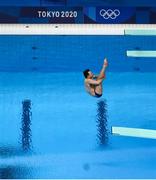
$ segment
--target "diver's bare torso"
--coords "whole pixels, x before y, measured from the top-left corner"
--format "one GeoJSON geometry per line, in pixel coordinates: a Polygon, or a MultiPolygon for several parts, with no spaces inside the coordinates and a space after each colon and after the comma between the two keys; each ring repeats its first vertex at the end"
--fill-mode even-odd
{"type": "Polygon", "coordinates": [[[95,96],[95,85],[92,85],[88,83],[86,79],[85,79],[84,83],[86,91],[90,94],[90,95],[95,96]]]}

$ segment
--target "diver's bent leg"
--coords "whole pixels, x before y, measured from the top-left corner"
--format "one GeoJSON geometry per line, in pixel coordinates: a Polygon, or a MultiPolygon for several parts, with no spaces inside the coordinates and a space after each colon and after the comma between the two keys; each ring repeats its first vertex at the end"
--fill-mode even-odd
{"type": "Polygon", "coordinates": [[[108,65],[108,62],[106,58],[104,59],[104,63],[99,75],[97,78],[97,80],[102,79],[106,78],[105,77],[105,72],[108,65]]]}
{"type": "Polygon", "coordinates": [[[105,77],[106,66],[104,66],[100,72],[99,77],[98,75],[97,80],[102,79],[106,78],[105,77]]]}

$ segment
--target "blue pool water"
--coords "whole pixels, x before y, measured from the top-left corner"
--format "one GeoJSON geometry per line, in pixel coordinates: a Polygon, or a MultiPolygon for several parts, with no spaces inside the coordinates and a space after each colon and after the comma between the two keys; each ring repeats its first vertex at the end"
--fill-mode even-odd
{"type": "Polygon", "coordinates": [[[92,69],[95,73],[99,72],[103,62],[104,57],[107,57],[110,62],[109,72],[156,72],[156,62],[155,58],[131,58],[127,57],[126,52],[128,50],[156,50],[156,36],[90,36],[26,36],[13,36],[0,36],[0,63],[1,61],[0,71],[15,72],[29,72],[82,72],[84,68],[88,68],[92,69]]]}
{"type": "Polygon", "coordinates": [[[134,138],[117,136],[111,135],[111,126],[120,126],[133,128],[156,129],[155,113],[156,105],[156,63],[155,58],[130,58],[126,57],[126,50],[156,50],[156,37],[148,36],[144,37],[128,36],[0,36],[0,135],[0,178],[111,178],[156,178],[156,140],[140,138],[134,138]],[[82,71],[85,68],[90,68],[96,73],[100,70],[104,56],[108,57],[109,65],[104,83],[104,93],[102,98],[97,99],[90,96],[85,92],[82,71]]]}
{"type": "Polygon", "coordinates": [[[107,79],[104,83],[104,94],[102,98],[98,99],[91,97],[84,92],[82,73],[0,73],[0,96],[1,100],[0,105],[0,117],[1,121],[0,128],[0,155],[0,178],[156,178],[156,140],[115,136],[111,135],[111,126],[119,126],[156,129],[156,125],[155,118],[156,114],[155,109],[156,95],[155,97],[156,87],[156,73],[109,73],[107,75],[107,79]],[[23,102],[25,102],[25,108],[29,115],[28,119],[23,106],[23,102]],[[26,104],[30,104],[28,109],[26,104]]]}

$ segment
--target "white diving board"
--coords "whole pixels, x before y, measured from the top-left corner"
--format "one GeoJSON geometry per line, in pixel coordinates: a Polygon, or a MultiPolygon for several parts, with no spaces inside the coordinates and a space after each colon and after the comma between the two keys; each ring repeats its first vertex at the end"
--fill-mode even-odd
{"type": "Polygon", "coordinates": [[[143,138],[156,139],[156,130],[143,129],[135,128],[119,127],[112,127],[112,134],[122,136],[127,136],[134,137],[143,138]]]}
{"type": "Polygon", "coordinates": [[[135,50],[128,50],[126,53],[128,57],[144,57],[149,58],[156,57],[156,51],[149,51],[135,50]]]}
{"type": "Polygon", "coordinates": [[[127,35],[137,35],[140,36],[138,35],[143,36],[141,35],[146,36],[156,36],[156,29],[125,29],[124,34],[127,35]]]}

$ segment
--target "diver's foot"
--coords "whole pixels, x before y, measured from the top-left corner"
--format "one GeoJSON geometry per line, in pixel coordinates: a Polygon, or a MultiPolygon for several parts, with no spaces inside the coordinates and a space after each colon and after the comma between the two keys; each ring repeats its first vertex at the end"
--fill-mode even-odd
{"type": "Polygon", "coordinates": [[[106,57],[104,60],[104,67],[107,67],[108,66],[108,62],[106,57]]]}

